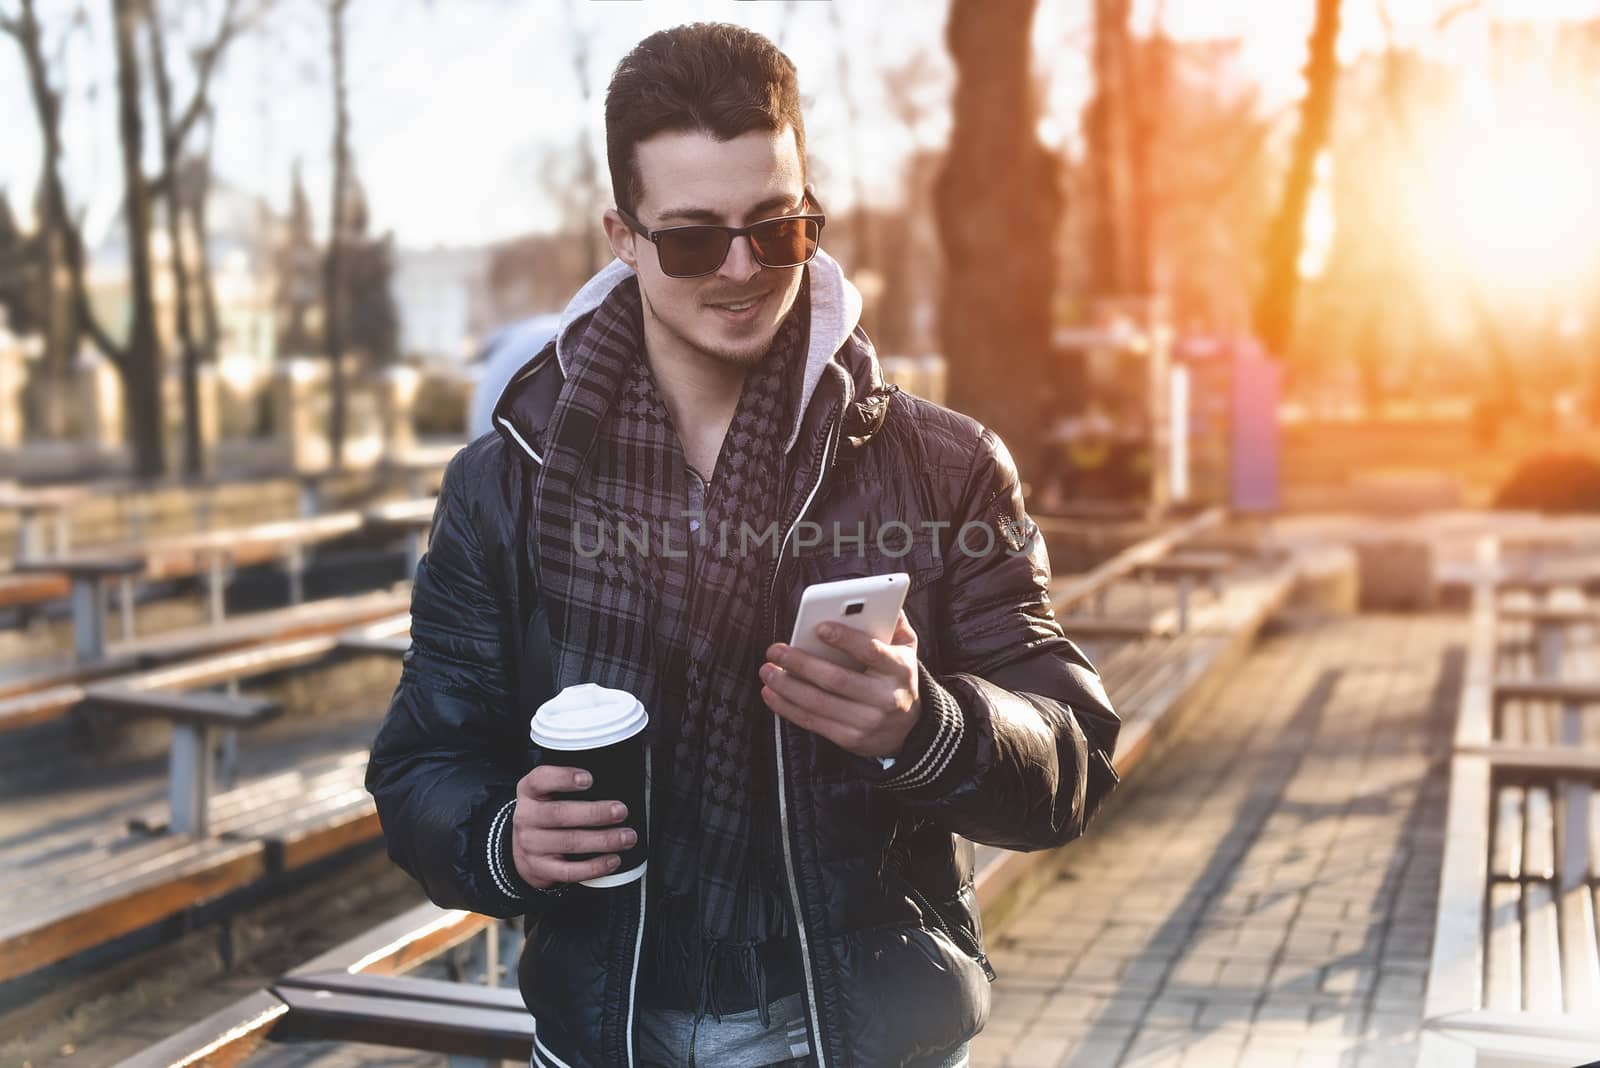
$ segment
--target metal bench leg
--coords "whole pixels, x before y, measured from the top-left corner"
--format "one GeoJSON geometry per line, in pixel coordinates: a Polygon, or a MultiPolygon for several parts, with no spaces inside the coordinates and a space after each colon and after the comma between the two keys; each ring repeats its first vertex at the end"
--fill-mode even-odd
{"type": "Polygon", "coordinates": [[[118,599],[122,639],[126,641],[133,639],[135,635],[134,598],[134,580],[132,575],[124,575],[119,578],[118,599]]]}
{"type": "Polygon", "coordinates": [[[170,828],[173,832],[203,839],[208,833],[208,806],[214,779],[214,759],[212,751],[212,728],[186,723],[175,723],[171,749],[169,771],[170,828]]]}
{"type": "Polygon", "coordinates": [[[406,570],[408,578],[415,581],[419,563],[424,553],[425,535],[421,530],[414,530],[408,535],[406,561],[406,570]]]}
{"type": "Polygon", "coordinates": [[[214,625],[221,624],[225,618],[225,579],[223,554],[219,552],[212,552],[208,561],[208,598],[210,622],[214,625]]]}
{"type": "Polygon", "coordinates": [[[288,582],[288,595],[290,604],[297,605],[304,602],[304,587],[305,555],[303,546],[293,545],[286,554],[286,571],[288,582]]]}
{"type": "Polygon", "coordinates": [[[73,623],[75,656],[79,662],[96,662],[104,659],[106,652],[105,594],[103,581],[99,577],[82,576],[73,578],[71,588],[71,612],[73,623]]]}
{"type": "Polygon", "coordinates": [[[1564,628],[1562,624],[1541,622],[1535,625],[1535,637],[1539,676],[1544,680],[1557,681],[1561,676],[1561,666],[1564,650],[1564,628]]]}
{"type": "MultiPolygon", "coordinates": [[[[239,740],[239,730],[235,727],[226,727],[221,729],[221,743],[217,751],[216,782],[219,790],[232,790],[237,783],[239,740]]],[[[241,691],[239,682],[233,679],[225,686],[225,692],[231,697],[239,697],[241,691]]]]}
{"type": "Polygon", "coordinates": [[[36,511],[24,508],[20,511],[18,535],[17,557],[19,561],[31,561],[41,558],[44,554],[43,536],[41,529],[41,518],[36,511]]]}
{"type": "Polygon", "coordinates": [[[498,922],[489,926],[485,931],[485,974],[484,985],[493,988],[499,987],[500,933],[500,926],[498,922]]]}
{"type": "Polygon", "coordinates": [[[303,477],[300,481],[298,506],[300,518],[313,518],[321,513],[321,496],[319,484],[315,478],[303,477]]]}

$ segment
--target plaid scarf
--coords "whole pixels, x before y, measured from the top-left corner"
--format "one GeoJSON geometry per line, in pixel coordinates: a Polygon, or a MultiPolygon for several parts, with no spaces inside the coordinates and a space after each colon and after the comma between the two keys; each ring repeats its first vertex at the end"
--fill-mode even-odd
{"type": "Polygon", "coordinates": [[[717,1012],[715,987],[735,976],[764,992],[754,948],[788,933],[789,909],[782,888],[770,728],[772,714],[759,696],[768,576],[776,551],[773,539],[740,545],[741,523],[760,534],[779,523],[789,478],[782,444],[799,401],[809,315],[807,283],[767,354],[748,372],[707,493],[697,537],[689,528],[689,477],[681,443],[643,354],[642,305],[636,278],[616,286],[590,319],[570,334],[565,383],[544,436],[544,464],[537,486],[537,541],[557,688],[585,681],[632,691],[649,708],[653,780],[650,858],[655,958],[668,974],[697,977],[699,1010],[717,1012]]]}

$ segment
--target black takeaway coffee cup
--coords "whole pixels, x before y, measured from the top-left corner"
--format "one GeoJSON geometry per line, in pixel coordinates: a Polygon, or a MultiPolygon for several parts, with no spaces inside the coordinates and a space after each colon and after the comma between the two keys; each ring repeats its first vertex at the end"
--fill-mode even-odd
{"type": "MultiPolygon", "coordinates": [[[[593,779],[589,789],[558,795],[567,799],[622,802],[628,810],[625,825],[637,833],[636,845],[620,854],[621,863],[615,872],[581,882],[589,887],[612,887],[630,883],[645,874],[647,851],[645,804],[647,789],[646,747],[642,733],[649,720],[643,705],[632,693],[591,683],[571,684],[539,707],[530,724],[530,737],[535,744],[550,753],[546,762],[589,770],[593,779]]],[[[568,854],[568,860],[585,860],[602,854],[568,854]]]]}

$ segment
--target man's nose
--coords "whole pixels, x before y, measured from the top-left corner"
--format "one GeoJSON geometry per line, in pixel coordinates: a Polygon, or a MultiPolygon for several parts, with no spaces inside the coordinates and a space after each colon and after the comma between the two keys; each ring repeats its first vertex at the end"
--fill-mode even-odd
{"type": "Polygon", "coordinates": [[[750,281],[762,268],[756,259],[748,235],[733,238],[727,255],[718,272],[718,277],[731,282],[742,283],[750,281]]]}

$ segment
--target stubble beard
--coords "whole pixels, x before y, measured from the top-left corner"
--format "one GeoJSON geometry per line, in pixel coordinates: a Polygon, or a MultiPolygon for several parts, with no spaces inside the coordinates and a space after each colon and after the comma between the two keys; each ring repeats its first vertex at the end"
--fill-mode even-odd
{"type": "Polygon", "coordinates": [[[738,370],[747,371],[759,365],[773,344],[778,329],[795,308],[792,296],[788,306],[769,335],[744,347],[709,347],[678,329],[673,323],[658,314],[649,296],[641,287],[645,308],[649,315],[675,338],[690,349],[708,358],[738,370]]]}

